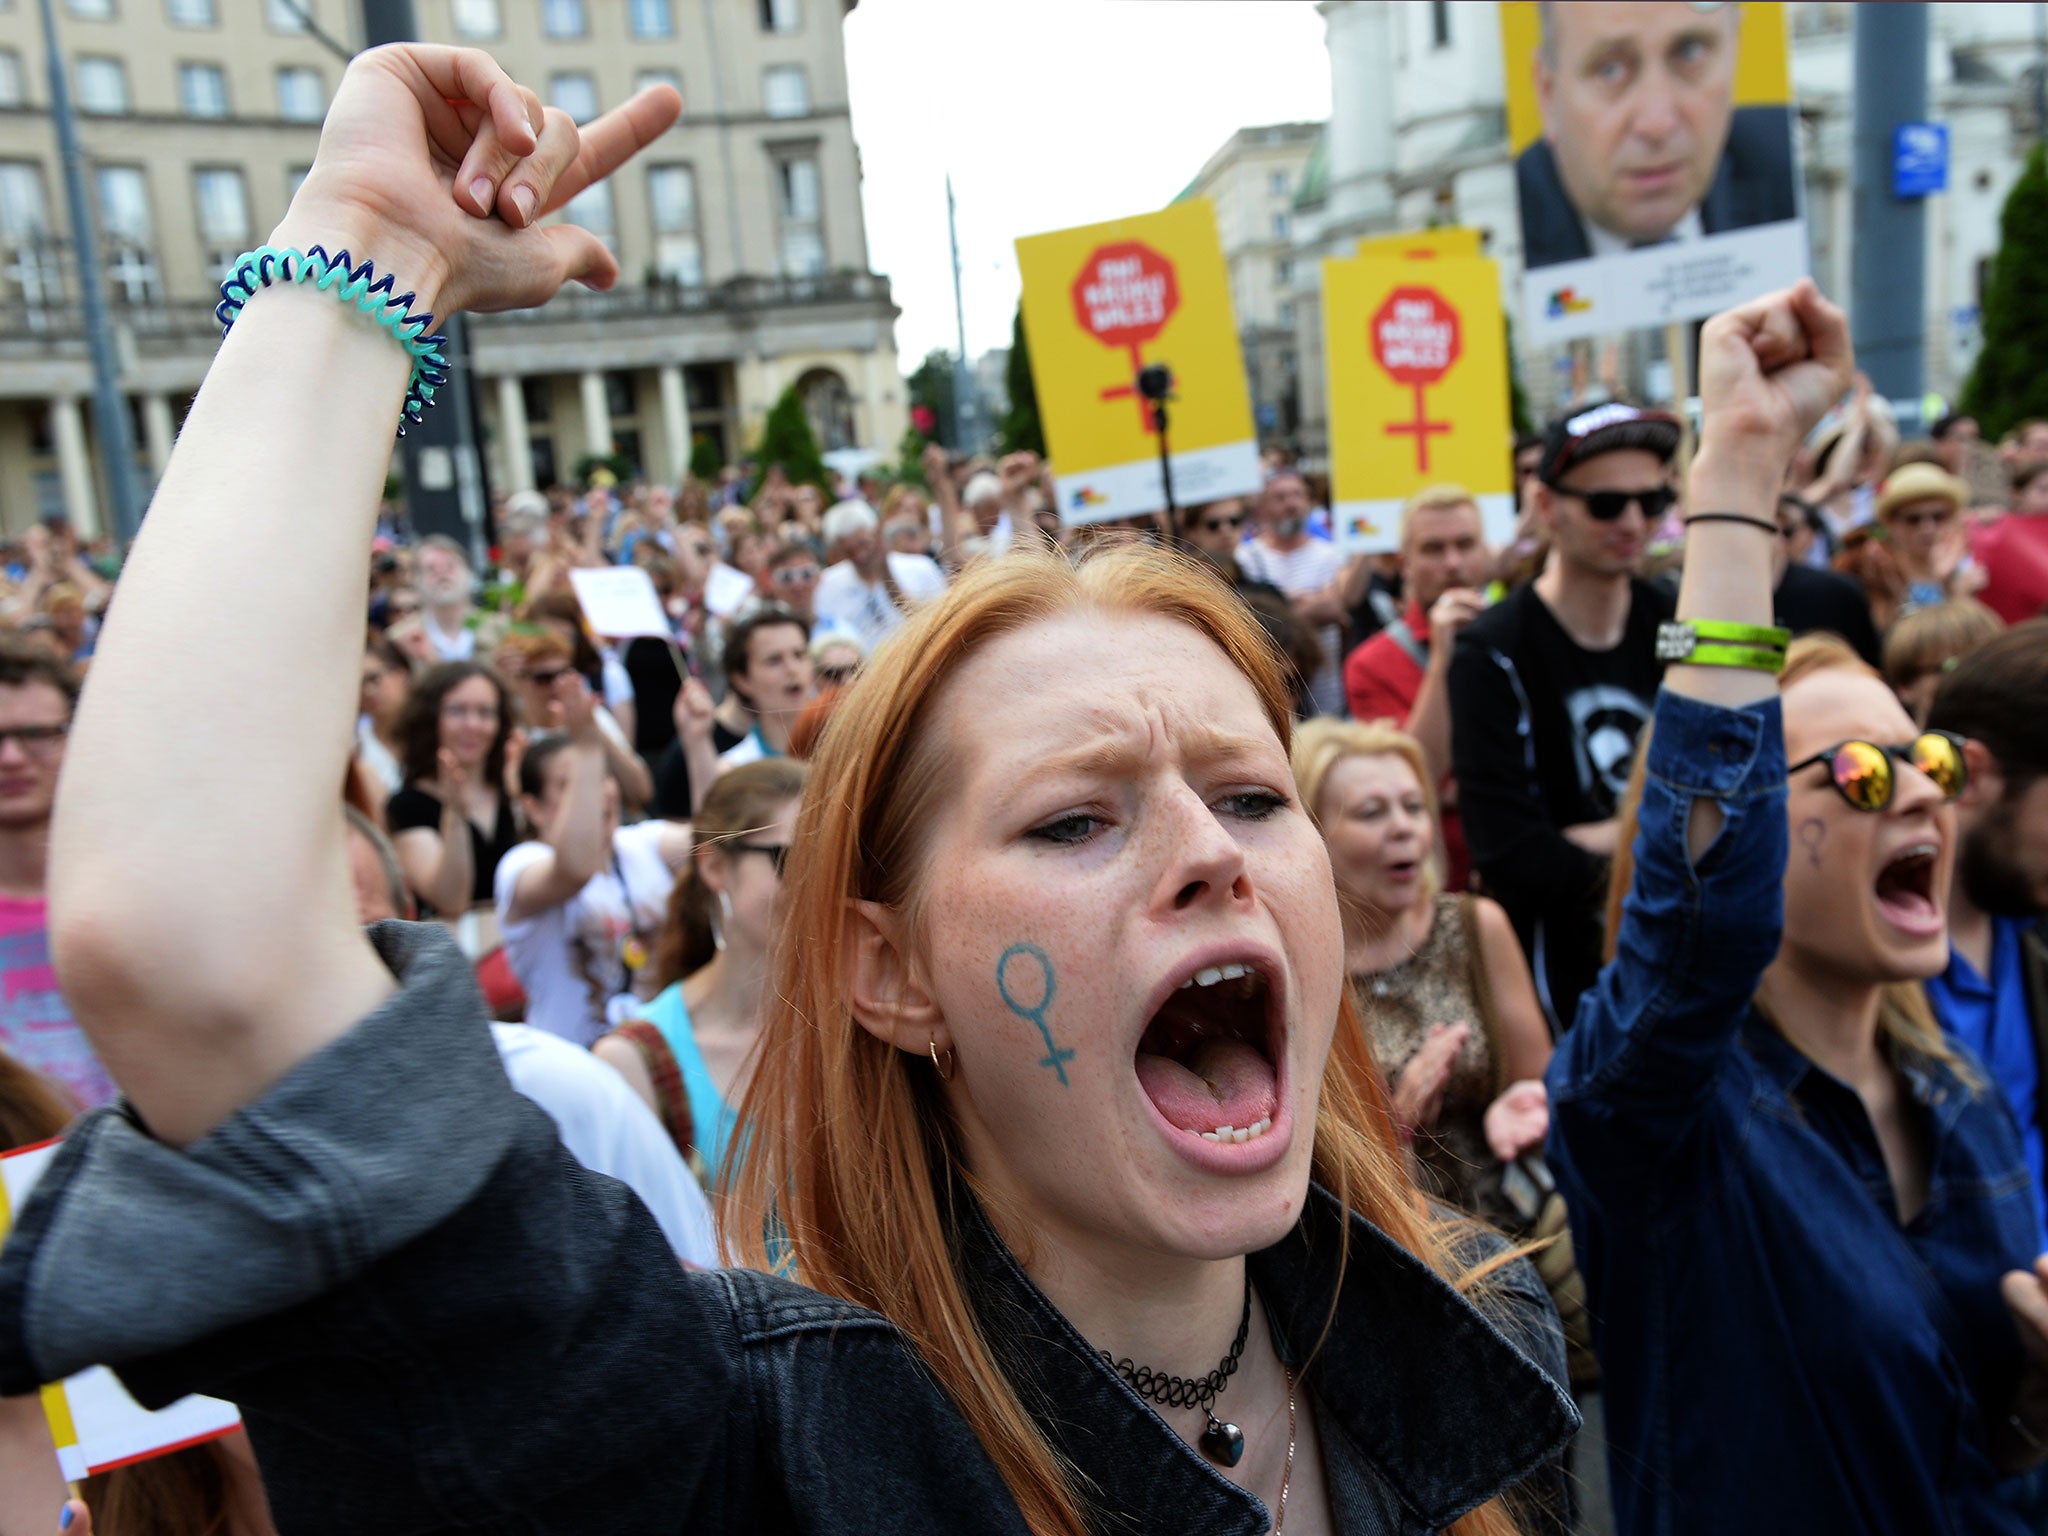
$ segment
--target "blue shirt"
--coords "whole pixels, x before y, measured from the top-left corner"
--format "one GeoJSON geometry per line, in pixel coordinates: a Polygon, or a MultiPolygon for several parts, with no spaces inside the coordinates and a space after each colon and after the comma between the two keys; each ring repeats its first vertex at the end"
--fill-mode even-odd
{"type": "Polygon", "coordinates": [[[1873,1127],[1858,1095],[1798,1052],[1752,1005],[1758,981],[1780,947],[1787,834],[1784,745],[1779,700],[1732,711],[1663,692],[1654,715],[1631,888],[1611,961],[1560,1043],[1547,1076],[1554,1115],[1548,1155],[1568,1205],[1604,1375],[1614,1507],[1621,1536],[1754,1532],[2021,1534],[2029,1528],[2007,1505],[1990,1447],[2020,1378],[2022,1347],[1998,1291],[2002,1273],[2031,1264],[2037,1222],[2012,1114],[1993,1090],[1974,1091],[1943,1061],[1906,1051],[1895,1058],[1930,1152],[1927,1205],[1902,1227],[1873,1127]],[[1689,808],[1703,796],[1723,806],[1726,824],[1695,866],[1686,848],[1689,808]]]}
{"type": "Polygon", "coordinates": [[[736,1112],[722,1097],[697,1045],[680,981],[663,990],[647,1006],[643,1015],[659,1030],[675,1059],[689,1103],[697,1149],[703,1158],[707,1175],[715,1188],[736,1122],[736,1112]]]}
{"type": "Polygon", "coordinates": [[[2039,1063],[2028,1005],[2021,953],[2026,922],[2014,917],[1994,917],[1989,979],[1980,975],[1967,959],[1952,949],[1948,971],[1926,984],[1929,996],[1946,1030],[1986,1063],[1994,1080],[2003,1091],[2020,1129],[2025,1160],[2033,1183],[2038,1230],[2036,1248],[2048,1251],[2048,1196],[2044,1196],[2044,1150],[2039,1109],[2039,1063]]]}

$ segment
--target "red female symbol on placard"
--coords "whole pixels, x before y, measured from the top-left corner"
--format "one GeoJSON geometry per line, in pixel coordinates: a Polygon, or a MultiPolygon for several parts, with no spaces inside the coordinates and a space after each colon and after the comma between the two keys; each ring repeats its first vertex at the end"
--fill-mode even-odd
{"type": "Polygon", "coordinates": [[[1462,354],[1458,313],[1434,290],[1424,287],[1402,287],[1392,291],[1370,321],[1370,344],[1375,359],[1393,380],[1413,389],[1415,413],[1413,421],[1391,423],[1383,430],[1389,435],[1411,435],[1415,438],[1418,472],[1429,471],[1428,442],[1430,435],[1449,433],[1453,424],[1428,420],[1424,400],[1424,388],[1441,380],[1462,354]]]}
{"type": "MultiPolygon", "coordinates": [[[[1072,300],[1078,323],[1104,345],[1129,351],[1131,382],[1101,391],[1103,400],[1136,396],[1135,378],[1144,365],[1141,347],[1158,336],[1180,303],[1173,262],[1141,242],[1125,241],[1099,246],[1087,259],[1072,286],[1072,300]]],[[[1145,402],[1140,398],[1141,422],[1148,431],[1153,425],[1145,402]]]]}

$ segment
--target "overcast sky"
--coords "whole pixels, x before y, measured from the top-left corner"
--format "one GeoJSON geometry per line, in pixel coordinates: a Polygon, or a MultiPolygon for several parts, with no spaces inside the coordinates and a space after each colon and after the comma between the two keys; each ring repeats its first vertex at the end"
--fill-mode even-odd
{"type": "Polygon", "coordinates": [[[861,151],[871,266],[893,279],[899,356],[906,373],[932,348],[955,349],[956,328],[945,210],[945,176],[950,172],[957,198],[968,352],[1008,345],[1019,288],[1013,242],[1017,237],[1157,209],[1179,192],[1230,134],[1242,126],[1328,118],[1330,87],[1322,20],[1310,0],[862,0],[845,22],[853,129],[861,151]]]}

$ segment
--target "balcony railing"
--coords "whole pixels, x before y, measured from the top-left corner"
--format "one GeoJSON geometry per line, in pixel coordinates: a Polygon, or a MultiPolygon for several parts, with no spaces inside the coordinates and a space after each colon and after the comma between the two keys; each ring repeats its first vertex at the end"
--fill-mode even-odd
{"type": "MultiPolygon", "coordinates": [[[[571,285],[545,306],[532,310],[473,317],[473,322],[485,328],[755,312],[787,307],[853,303],[888,304],[892,296],[887,276],[846,270],[810,278],[744,276],[713,285],[654,284],[598,293],[571,285]]],[[[143,306],[113,301],[108,308],[114,327],[142,347],[219,341],[212,301],[173,300],[143,306]]],[[[83,346],[85,333],[82,305],[72,302],[29,304],[0,301],[0,354],[57,353],[83,346]]]]}

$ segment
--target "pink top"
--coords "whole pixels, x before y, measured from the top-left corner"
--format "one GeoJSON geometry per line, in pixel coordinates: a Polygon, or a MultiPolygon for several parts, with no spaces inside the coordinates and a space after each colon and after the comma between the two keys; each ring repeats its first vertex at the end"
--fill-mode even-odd
{"type": "Polygon", "coordinates": [[[50,959],[44,900],[0,897],[0,1049],[57,1082],[83,1110],[110,1102],[118,1092],[72,1017],[60,991],[50,959]]]}

